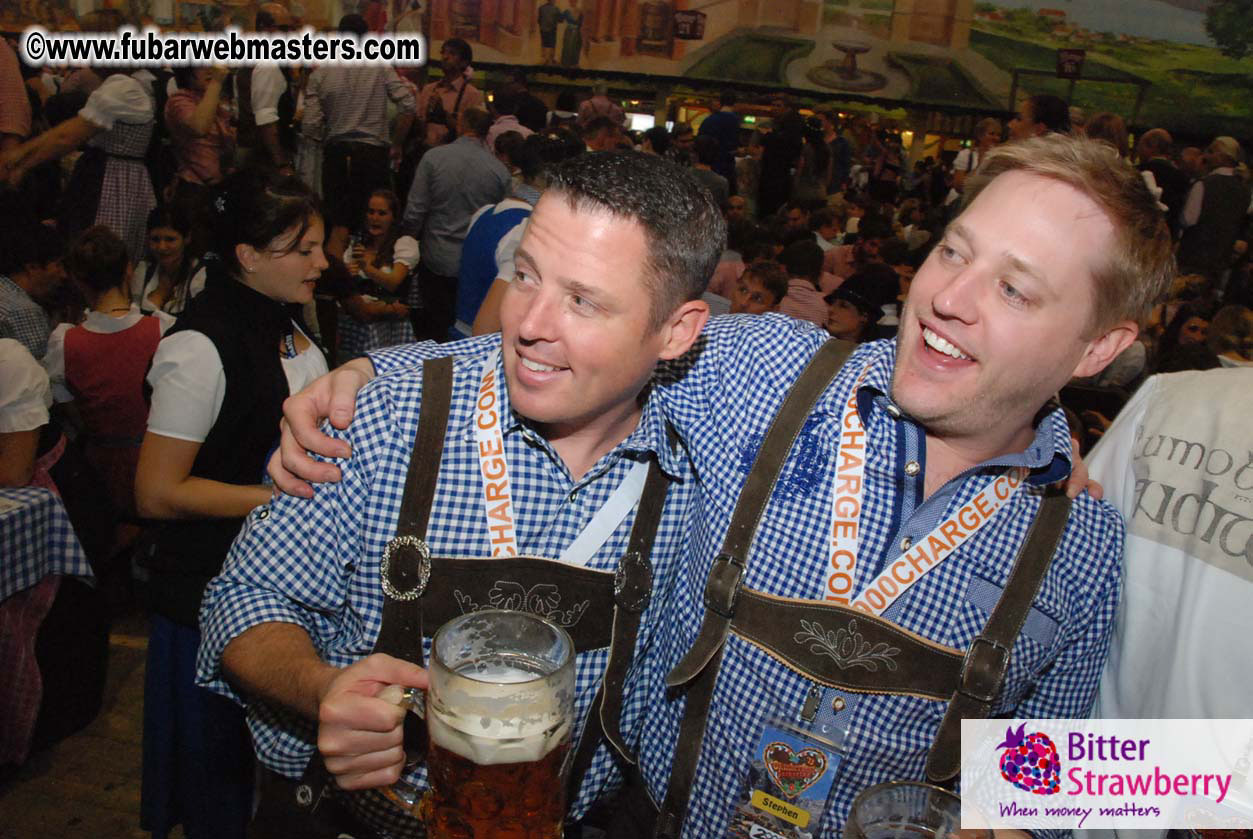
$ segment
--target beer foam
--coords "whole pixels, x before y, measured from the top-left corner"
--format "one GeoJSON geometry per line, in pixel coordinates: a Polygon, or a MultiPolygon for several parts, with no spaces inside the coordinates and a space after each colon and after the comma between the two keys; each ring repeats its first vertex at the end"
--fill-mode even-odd
{"type": "Polygon", "coordinates": [[[427,724],[432,742],[480,765],[539,761],[570,734],[572,697],[569,672],[537,679],[538,664],[512,656],[506,660],[496,657],[468,662],[443,678],[438,689],[428,693],[427,724]]]}
{"type": "Polygon", "coordinates": [[[550,715],[543,715],[547,728],[533,728],[538,720],[516,727],[496,720],[474,719],[442,714],[430,708],[427,714],[428,733],[433,743],[479,765],[487,765],[532,762],[538,761],[563,742],[570,730],[570,720],[559,721],[550,715]],[[518,733],[529,730],[527,734],[518,733]]]}

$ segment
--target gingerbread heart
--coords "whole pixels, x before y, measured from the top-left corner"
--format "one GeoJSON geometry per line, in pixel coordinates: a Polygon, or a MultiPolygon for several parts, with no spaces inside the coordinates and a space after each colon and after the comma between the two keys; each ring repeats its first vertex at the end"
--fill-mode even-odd
{"type": "Polygon", "coordinates": [[[826,771],[828,765],[826,755],[818,749],[809,747],[796,751],[786,743],[776,741],[771,743],[765,748],[763,756],[766,770],[771,779],[787,798],[794,798],[816,783],[826,771]]]}

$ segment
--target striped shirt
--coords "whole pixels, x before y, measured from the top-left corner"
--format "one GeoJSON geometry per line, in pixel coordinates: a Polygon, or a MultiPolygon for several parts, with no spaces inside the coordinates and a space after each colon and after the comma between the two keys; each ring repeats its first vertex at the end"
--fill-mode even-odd
{"type": "MultiPolygon", "coordinates": [[[[211,689],[240,700],[219,669],[220,655],[228,642],[253,625],[279,620],[304,627],[324,661],[343,668],[369,653],[379,633],[382,604],[378,559],[395,530],[423,392],[420,370],[410,369],[379,377],[360,394],[351,429],[335,433],[352,444],[353,458],[342,462],[343,481],[319,486],[312,501],[284,496],[251,514],[230,552],[221,575],[209,585],[202,608],[198,682],[211,689]]],[[[693,488],[684,452],[670,447],[664,421],[653,400],[647,402],[636,430],[576,481],[548,442],[510,409],[502,363],[498,362],[505,449],[510,465],[518,548],[525,555],[556,558],[581,532],[636,463],[655,453],[664,472],[673,478],[653,549],[653,598],[643,615],[634,661],[625,686],[622,731],[629,744],[640,737],[647,683],[665,677],[649,667],[689,521],[687,515],[693,488]]],[[[476,341],[477,353],[457,357],[448,429],[427,539],[435,556],[490,556],[489,534],[485,525],[473,411],[484,357],[499,344],[499,335],[476,341]]],[[[257,753],[263,764],[289,777],[298,777],[314,751],[314,726],[277,707],[253,701],[246,707],[257,753]]],[[[576,818],[617,783],[618,775],[607,747],[602,743],[571,812],[576,818]]],[[[606,664],[607,649],[580,654],[576,667],[577,738],[606,664]]],[[[613,571],[626,548],[635,515],[629,514],[587,564],[592,569],[613,571]]],[[[424,764],[406,778],[425,786],[424,764]]]]}
{"type": "Polygon", "coordinates": [[[391,66],[373,65],[369,66],[326,66],[317,68],[310,76],[305,92],[302,132],[307,136],[322,136],[327,144],[339,141],[353,141],[382,146],[391,145],[388,115],[388,101],[394,103],[400,113],[416,113],[416,98],[412,89],[391,66]]]}

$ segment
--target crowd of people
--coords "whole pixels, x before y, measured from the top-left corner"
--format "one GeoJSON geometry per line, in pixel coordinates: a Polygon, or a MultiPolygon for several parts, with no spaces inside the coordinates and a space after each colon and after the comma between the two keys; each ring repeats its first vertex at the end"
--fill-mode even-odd
{"type": "MultiPolygon", "coordinates": [[[[379,684],[424,685],[421,668],[380,654],[379,558],[396,532],[429,358],[455,354],[447,438],[426,539],[437,556],[493,555],[481,522],[475,405],[494,374],[514,421],[502,434],[518,508],[511,519],[522,555],[560,556],[642,462],[667,478],[650,559],[654,584],[633,642],[638,663],[620,693],[624,755],[601,743],[571,804],[571,819],[616,835],[719,836],[752,818],[737,796],[755,740],[780,712],[838,739],[847,764],[816,835],[836,835],[857,790],[892,777],[952,778],[944,700],[806,676],[803,665],[768,657],[746,627],[718,628],[714,569],[734,557],[746,594],[850,604],[856,591],[928,539],[995,474],[1019,475],[1003,522],[950,547],[954,559],[875,615],[964,655],[1008,584],[1009,561],[1080,447],[1169,425],[1140,394],[1188,392],[1157,377],[1121,409],[1154,374],[1253,366],[1249,167],[1233,137],[1182,149],[1159,127],[1130,140],[1118,114],[1081,115],[1052,95],[1031,96],[1008,123],[984,117],[956,156],[912,154],[896,132],[861,118],[774,101],[772,118],[745,126],[731,90],[701,122],[635,132],[605,85],[543,102],[516,70],[490,93],[475,87],[470,44],[455,37],[441,44],[440,78],[420,86],[388,66],[42,70],[26,69],[0,40],[0,485],[56,487],[54,465],[77,456],[100,478],[101,496],[69,507],[100,576],[136,574],[151,618],[144,709],[143,828],[162,838],[179,823],[188,837],[243,837],[248,830],[259,762],[266,796],[288,796],[317,750],[342,790],[334,828],[357,838],[421,835],[417,822],[376,791],[401,776],[425,785],[424,768],[403,765],[401,711],[376,697],[379,684]],[[874,443],[857,496],[865,571],[846,574],[825,551],[837,457],[852,426],[874,443]],[[796,422],[796,449],[773,465],[756,461],[794,384],[837,343],[849,343],[796,422]],[[773,467],[766,516],[724,543],[746,483],[773,467]],[[674,687],[703,692],[704,734],[676,700],[674,687]],[[267,475],[287,398],[289,432],[267,475]],[[313,427],[330,416],[331,438],[313,427]]],[[[1021,634],[997,640],[1014,652],[991,701],[952,714],[1063,717],[1089,713],[1112,634],[1147,630],[1119,617],[1123,525],[1110,507],[1080,494],[1021,634]]],[[[1127,518],[1122,472],[1137,455],[1107,442],[1093,460],[1127,518]]],[[[1137,717],[1126,673],[1148,650],[1128,639],[1105,704],[1137,717]]],[[[612,572],[633,538],[628,514],[582,562],[612,572]]],[[[579,718],[599,700],[604,650],[578,656],[579,718]]],[[[1200,379],[1211,392],[1250,393],[1246,372],[1200,379]]],[[[551,1],[539,8],[546,61],[554,62],[556,18],[551,1]]],[[[285,30],[288,10],[269,2],[256,14],[258,31],[285,30]]],[[[1233,396],[1211,430],[1226,444],[1243,401],[1233,396]]],[[[1231,593],[1207,579],[1192,607],[1231,593]]],[[[366,19],[347,14],[338,29],[364,35],[366,19]]],[[[1205,716],[1185,701],[1155,711],[1205,716]]],[[[1182,546],[1203,559],[1212,543],[1182,546]]]]}

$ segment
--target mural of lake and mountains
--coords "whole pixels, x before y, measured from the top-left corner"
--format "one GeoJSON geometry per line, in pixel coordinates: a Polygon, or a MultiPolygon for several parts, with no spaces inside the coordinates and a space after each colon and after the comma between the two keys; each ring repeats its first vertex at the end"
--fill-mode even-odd
{"type": "Polygon", "coordinates": [[[1014,110],[1014,100],[1031,93],[1055,93],[1090,111],[1112,110],[1141,127],[1162,126],[1193,136],[1218,134],[1253,135],[1253,2],[1247,0],[751,0],[424,0],[434,55],[442,39],[457,36],[472,42],[477,60],[535,65],[541,63],[538,8],[551,3],[559,14],[545,12],[545,20],[559,19],[557,63],[594,69],[771,86],[941,109],[1014,110]],[[1082,64],[1076,82],[1057,77],[1059,50],[1082,51],[1082,64]]]}

